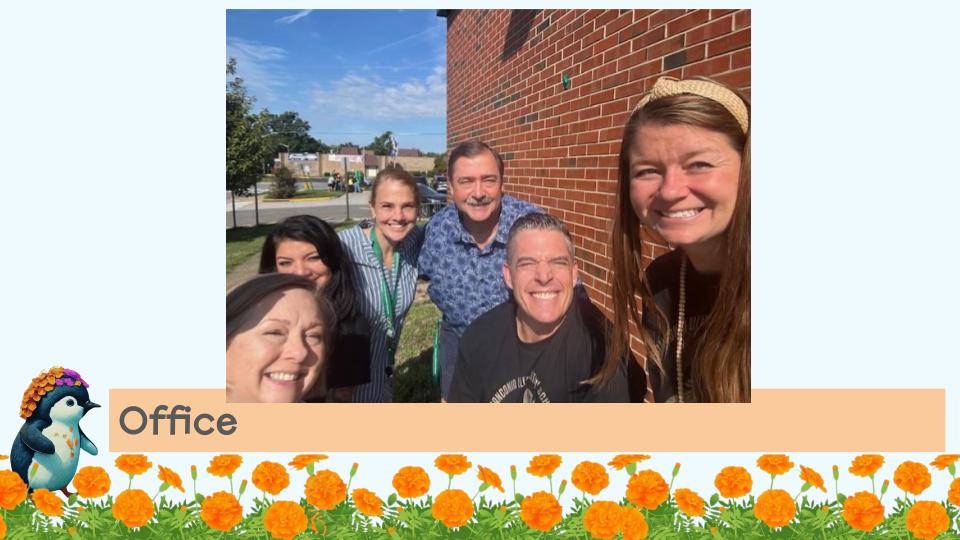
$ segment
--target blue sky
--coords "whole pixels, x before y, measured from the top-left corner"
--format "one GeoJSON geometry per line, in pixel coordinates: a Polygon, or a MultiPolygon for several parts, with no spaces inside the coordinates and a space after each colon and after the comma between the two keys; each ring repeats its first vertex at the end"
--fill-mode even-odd
{"type": "Polygon", "coordinates": [[[437,16],[435,10],[227,10],[226,54],[238,60],[238,75],[244,79],[248,92],[256,98],[255,109],[267,108],[272,112],[295,111],[310,123],[313,136],[330,145],[350,141],[364,146],[386,130],[393,131],[401,148],[418,148],[424,151],[444,152],[446,148],[446,20],[437,16]]]}

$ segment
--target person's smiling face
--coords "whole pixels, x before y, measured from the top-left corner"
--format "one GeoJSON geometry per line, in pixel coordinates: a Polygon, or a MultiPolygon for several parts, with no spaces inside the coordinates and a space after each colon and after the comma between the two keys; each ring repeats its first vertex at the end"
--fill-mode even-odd
{"type": "Polygon", "coordinates": [[[416,224],[418,209],[416,201],[416,195],[410,187],[400,181],[386,178],[383,182],[379,183],[370,205],[377,231],[382,240],[396,247],[411,232],[416,224]]]}

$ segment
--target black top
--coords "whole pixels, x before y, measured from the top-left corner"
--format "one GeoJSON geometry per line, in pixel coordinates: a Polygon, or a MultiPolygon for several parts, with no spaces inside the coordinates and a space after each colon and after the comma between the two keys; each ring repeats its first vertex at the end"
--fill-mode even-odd
{"type": "Polygon", "coordinates": [[[596,374],[602,365],[605,351],[605,318],[586,296],[577,294],[563,323],[551,337],[536,343],[528,344],[520,342],[516,330],[516,304],[510,299],[482,315],[468,326],[460,342],[458,357],[448,398],[448,402],[534,402],[538,403],[561,402],[627,402],[629,398],[626,375],[626,362],[604,385],[589,385],[582,382],[596,374]]]}
{"type": "MultiPolygon", "coordinates": [[[[692,385],[692,360],[702,338],[703,326],[716,300],[719,289],[720,274],[699,274],[688,261],[686,273],[686,297],[683,360],[684,401],[691,402],[697,401],[692,385]]],[[[678,249],[656,259],[645,272],[653,294],[653,301],[668,318],[669,327],[675,334],[679,310],[679,285],[681,257],[686,256],[678,249]]],[[[677,402],[676,336],[671,335],[671,340],[662,360],[662,371],[652,362],[648,363],[647,369],[656,402],[677,402]]],[[[653,338],[656,347],[661,348],[664,334],[658,327],[658,320],[652,309],[645,305],[643,311],[643,325],[653,338]]]]}
{"type": "MultiPolygon", "coordinates": [[[[326,374],[326,385],[327,389],[359,386],[370,382],[370,334],[369,323],[361,314],[338,322],[337,337],[327,361],[326,374]]],[[[304,400],[308,402],[325,402],[325,391],[319,385],[308,392],[304,400]]]]}

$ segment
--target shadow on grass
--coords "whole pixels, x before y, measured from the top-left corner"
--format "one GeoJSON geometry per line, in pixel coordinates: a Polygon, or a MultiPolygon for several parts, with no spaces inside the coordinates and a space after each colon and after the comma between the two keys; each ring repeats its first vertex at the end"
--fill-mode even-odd
{"type": "Polygon", "coordinates": [[[434,403],[440,401],[440,387],[434,384],[431,375],[431,369],[433,353],[433,346],[423,350],[418,356],[410,358],[398,365],[391,379],[393,402],[424,403],[434,403]]]}

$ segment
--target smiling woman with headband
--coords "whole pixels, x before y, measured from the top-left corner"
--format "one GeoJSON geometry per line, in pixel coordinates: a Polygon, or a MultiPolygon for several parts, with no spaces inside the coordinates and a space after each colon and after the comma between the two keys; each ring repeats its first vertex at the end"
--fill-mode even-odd
{"type": "Polygon", "coordinates": [[[641,100],[626,124],[619,159],[619,180],[613,236],[613,271],[614,331],[608,352],[611,366],[629,346],[631,323],[636,324],[646,349],[646,370],[655,402],[750,402],[750,103],[740,92],[708,79],[680,80],[663,76],[641,100]],[[641,255],[641,237],[667,244],[675,250],[652,261],[641,255]]]}

